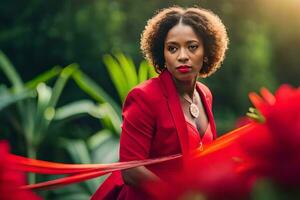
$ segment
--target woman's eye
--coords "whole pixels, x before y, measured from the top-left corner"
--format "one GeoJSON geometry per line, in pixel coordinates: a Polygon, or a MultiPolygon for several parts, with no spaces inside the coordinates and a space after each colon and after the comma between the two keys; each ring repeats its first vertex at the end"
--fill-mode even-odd
{"type": "Polygon", "coordinates": [[[194,50],[198,48],[198,46],[196,45],[190,45],[189,48],[190,50],[194,50]]]}
{"type": "Polygon", "coordinates": [[[173,46],[170,46],[167,48],[169,52],[174,53],[177,49],[177,48],[173,46]]]}

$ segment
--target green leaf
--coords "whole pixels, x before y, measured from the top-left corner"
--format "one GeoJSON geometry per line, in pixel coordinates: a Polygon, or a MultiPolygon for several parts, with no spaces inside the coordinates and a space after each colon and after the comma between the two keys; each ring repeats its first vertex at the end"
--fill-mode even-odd
{"type": "Polygon", "coordinates": [[[34,113],[34,135],[35,133],[34,142],[35,144],[39,144],[41,139],[41,134],[45,131],[46,131],[47,126],[47,122],[45,122],[53,119],[49,119],[49,113],[50,107],[49,109],[49,104],[52,94],[52,89],[45,84],[44,83],[40,83],[36,88],[38,96],[36,108],[36,112],[34,113]],[[47,118],[46,115],[46,114],[48,114],[47,118]]]}
{"type": "MultiPolygon", "coordinates": [[[[88,148],[84,140],[76,139],[78,140],[65,139],[61,139],[61,143],[64,148],[68,151],[72,158],[72,160],[79,164],[83,163],[84,164],[88,164],[92,163],[92,161],[90,157],[90,152],[89,154],[88,148]]],[[[86,181],[85,183],[88,189],[91,193],[96,190],[98,186],[98,182],[94,180],[89,180],[91,181],[86,181]]]]}
{"type": "Polygon", "coordinates": [[[123,71],[120,65],[119,64],[111,55],[106,54],[103,56],[103,60],[105,65],[114,84],[121,100],[123,102],[128,92],[128,83],[123,73],[123,71]]]}
{"type": "Polygon", "coordinates": [[[114,135],[110,135],[110,137],[105,139],[105,142],[95,148],[92,149],[92,153],[91,156],[93,161],[97,163],[106,163],[117,162],[119,157],[119,137],[117,137],[114,135]]]}
{"type": "Polygon", "coordinates": [[[49,107],[55,107],[61,93],[67,81],[72,74],[77,70],[79,66],[76,64],[71,64],[69,65],[63,69],[59,77],[54,86],[52,95],[49,103],[49,107]]]}
{"type": "Polygon", "coordinates": [[[35,141],[37,138],[33,135],[37,132],[35,131],[36,123],[36,111],[37,107],[35,101],[29,99],[25,99],[24,102],[18,102],[21,103],[17,106],[19,107],[18,112],[19,112],[21,116],[21,120],[24,131],[24,134],[26,139],[27,145],[36,145],[35,141]]]}
{"type": "Polygon", "coordinates": [[[156,73],[155,68],[147,63],[148,67],[148,71],[149,75],[150,78],[158,76],[157,71],[156,73]]]}
{"type": "Polygon", "coordinates": [[[66,83],[72,74],[73,73],[77,70],[78,66],[77,64],[71,64],[64,68],[61,72],[52,90],[44,84],[40,84],[37,88],[39,96],[37,109],[37,113],[35,119],[35,127],[34,131],[35,135],[34,140],[33,142],[37,145],[39,145],[45,136],[46,133],[49,126],[55,115],[55,108],[58,100],[66,84],[66,83]]]}
{"type": "Polygon", "coordinates": [[[71,156],[73,161],[75,161],[75,163],[84,163],[88,164],[92,163],[92,162],[89,155],[90,155],[88,149],[84,140],[78,139],[71,139],[63,138],[65,139],[61,139],[61,146],[65,148],[71,156]]]}
{"type": "Polygon", "coordinates": [[[88,138],[87,143],[88,147],[92,150],[95,149],[103,144],[109,139],[110,139],[113,134],[110,130],[104,129],[100,131],[99,131],[91,136],[91,137],[88,138]]]}
{"type": "Polygon", "coordinates": [[[23,82],[21,78],[17,72],[12,64],[6,56],[1,50],[0,52],[0,67],[12,84],[13,86],[14,91],[18,92],[22,91],[24,87],[23,82]]]}
{"type": "Polygon", "coordinates": [[[138,79],[135,65],[131,58],[130,57],[126,57],[125,55],[121,53],[114,54],[117,59],[123,72],[125,77],[126,77],[127,83],[127,92],[125,95],[125,97],[128,93],[130,89],[131,89],[138,84],[138,79]]]}
{"type": "Polygon", "coordinates": [[[85,74],[79,70],[73,74],[73,78],[79,87],[93,98],[101,103],[108,102],[113,108],[115,112],[119,115],[121,115],[121,109],[119,105],[100,87],[97,83],[85,74]]]}
{"type": "Polygon", "coordinates": [[[56,66],[51,69],[39,75],[25,84],[25,87],[29,89],[34,89],[38,84],[42,82],[46,82],[56,76],[61,72],[61,68],[60,66],[56,66]]]}
{"type": "Polygon", "coordinates": [[[84,114],[88,114],[96,118],[100,118],[103,117],[103,111],[101,111],[100,107],[94,104],[92,101],[88,100],[82,100],[74,102],[73,102],[56,109],[55,116],[54,120],[63,120],[63,119],[71,117],[75,115],[84,114]]]}
{"type": "Polygon", "coordinates": [[[110,129],[110,130],[118,135],[120,135],[121,131],[121,124],[122,122],[121,115],[118,115],[109,103],[105,103],[100,105],[100,109],[103,111],[104,115],[102,119],[101,120],[105,128],[110,129]]]}
{"type": "Polygon", "coordinates": [[[37,105],[37,117],[39,118],[41,117],[48,106],[49,103],[52,95],[52,89],[45,84],[44,83],[40,83],[37,87],[38,100],[37,105]]]}
{"type": "Polygon", "coordinates": [[[82,200],[89,199],[91,194],[84,186],[84,181],[83,183],[79,183],[71,185],[68,185],[62,188],[58,188],[54,190],[50,191],[55,195],[55,200],[59,199],[64,200],[82,200]]]}
{"type": "Polygon", "coordinates": [[[139,81],[142,82],[150,78],[155,77],[158,75],[153,66],[149,65],[149,63],[145,60],[144,60],[140,63],[139,72],[139,81]]]}
{"type": "Polygon", "coordinates": [[[146,61],[142,61],[140,64],[138,74],[139,79],[138,77],[139,83],[140,83],[148,79],[148,67],[149,67],[146,61]]]}
{"type": "Polygon", "coordinates": [[[20,101],[24,99],[34,97],[34,92],[32,91],[25,91],[25,90],[15,94],[13,94],[9,91],[8,90],[4,85],[1,85],[0,88],[0,111],[4,108],[12,104],[20,101]]]}

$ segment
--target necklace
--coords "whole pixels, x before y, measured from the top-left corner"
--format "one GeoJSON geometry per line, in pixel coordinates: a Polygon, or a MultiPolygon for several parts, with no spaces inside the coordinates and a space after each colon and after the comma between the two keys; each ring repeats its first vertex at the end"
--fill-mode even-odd
{"type": "Polygon", "coordinates": [[[190,99],[188,95],[186,94],[184,95],[183,96],[183,97],[186,101],[190,103],[189,109],[190,113],[192,116],[192,117],[197,118],[199,115],[199,110],[196,104],[194,104],[194,93],[193,95],[193,99],[190,99]]]}

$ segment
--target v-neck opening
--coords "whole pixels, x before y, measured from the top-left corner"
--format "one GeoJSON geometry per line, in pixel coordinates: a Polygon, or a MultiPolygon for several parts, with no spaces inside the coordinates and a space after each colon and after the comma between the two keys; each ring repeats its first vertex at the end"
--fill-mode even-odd
{"type": "Polygon", "coordinates": [[[206,134],[208,129],[210,125],[209,122],[204,132],[203,131],[203,135],[201,135],[197,128],[191,123],[186,119],[186,121],[185,119],[186,123],[188,123],[194,130],[199,136],[201,141],[205,135],[206,134]]]}

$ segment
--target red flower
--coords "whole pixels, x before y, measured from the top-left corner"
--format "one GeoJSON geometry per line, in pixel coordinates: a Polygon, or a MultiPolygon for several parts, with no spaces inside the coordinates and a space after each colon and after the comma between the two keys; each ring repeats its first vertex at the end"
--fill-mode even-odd
{"type": "Polygon", "coordinates": [[[282,85],[277,91],[274,96],[265,89],[261,91],[263,98],[259,97],[257,94],[251,93],[250,98],[255,106],[256,106],[263,115],[265,119],[265,123],[258,125],[251,135],[245,135],[241,140],[241,145],[251,161],[249,164],[254,172],[272,179],[280,183],[288,185],[300,185],[300,105],[300,89],[295,89],[287,85],[282,85]]]}
{"type": "Polygon", "coordinates": [[[24,174],[18,171],[14,170],[13,165],[8,158],[9,154],[9,148],[7,143],[3,141],[0,141],[0,195],[0,199],[3,200],[39,200],[40,198],[36,195],[30,191],[28,190],[19,189],[19,187],[25,184],[25,179],[24,174]]]}

